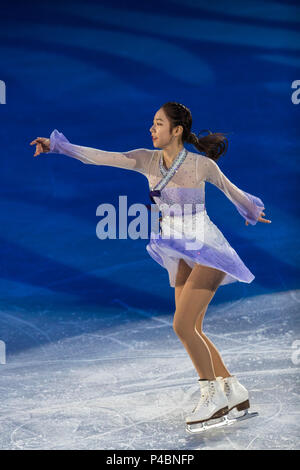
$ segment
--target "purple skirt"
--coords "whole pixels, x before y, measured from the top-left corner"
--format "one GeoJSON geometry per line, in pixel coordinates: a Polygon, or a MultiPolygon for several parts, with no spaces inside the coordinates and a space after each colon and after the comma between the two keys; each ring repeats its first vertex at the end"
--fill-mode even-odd
{"type": "Polygon", "coordinates": [[[179,260],[182,259],[192,268],[196,264],[208,266],[222,271],[226,273],[220,285],[224,285],[238,281],[248,283],[252,282],[255,277],[249,270],[218,228],[210,219],[205,209],[195,214],[191,215],[184,218],[171,216],[163,217],[161,224],[161,229],[160,233],[151,232],[150,241],[146,248],[150,256],[158,263],[168,271],[170,287],[175,287],[176,276],[178,269],[179,260]]]}

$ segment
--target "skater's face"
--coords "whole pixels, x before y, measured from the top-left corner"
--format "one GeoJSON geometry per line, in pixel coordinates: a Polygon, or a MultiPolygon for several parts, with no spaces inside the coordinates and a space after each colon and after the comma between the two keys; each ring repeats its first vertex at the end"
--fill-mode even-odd
{"type": "Polygon", "coordinates": [[[177,126],[170,131],[170,122],[167,117],[163,109],[159,109],[154,116],[153,123],[150,129],[150,131],[153,141],[153,146],[156,147],[163,148],[167,146],[177,140],[179,144],[181,141],[182,130],[183,130],[182,126],[177,126]]]}

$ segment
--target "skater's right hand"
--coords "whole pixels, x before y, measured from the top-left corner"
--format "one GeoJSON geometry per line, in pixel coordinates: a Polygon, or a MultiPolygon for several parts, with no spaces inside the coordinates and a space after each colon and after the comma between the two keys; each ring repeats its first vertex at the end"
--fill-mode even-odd
{"type": "Polygon", "coordinates": [[[34,157],[39,155],[41,153],[49,152],[50,150],[50,139],[48,138],[38,137],[31,142],[30,145],[32,145],[36,144],[36,150],[34,155],[33,155],[34,157]]]}
{"type": "MultiPolygon", "coordinates": [[[[261,216],[265,216],[265,213],[263,212],[261,212],[259,217],[258,217],[257,221],[267,223],[271,223],[271,220],[265,219],[261,216]]],[[[249,223],[246,219],[245,224],[247,227],[249,224],[249,223]]]]}

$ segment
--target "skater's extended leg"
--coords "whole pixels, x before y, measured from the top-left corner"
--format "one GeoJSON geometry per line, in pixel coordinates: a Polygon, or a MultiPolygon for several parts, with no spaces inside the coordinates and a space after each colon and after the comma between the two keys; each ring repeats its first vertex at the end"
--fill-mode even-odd
{"type": "Polygon", "coordinates": [[[199,315],[208,305],[225,275],[222,271],[202,265],[196,264],[187,278],[178,298],[173,324],[173,328],[185,347],[201,379],[215,380],[216,376],[211,353],[206,341],[199,334],[195,329],[196,321],[199,315]]]}

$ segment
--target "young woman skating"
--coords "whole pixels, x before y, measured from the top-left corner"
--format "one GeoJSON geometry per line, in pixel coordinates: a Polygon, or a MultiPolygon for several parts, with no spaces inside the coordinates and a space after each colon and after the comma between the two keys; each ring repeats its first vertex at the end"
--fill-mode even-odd
{"type": "Polygon", "coordinates": [[[190,110],[185,106],[176,102],[166,102],[155,114],[150,130],[155,150],[142,148],[124,152],[111,152],[73,144],[61,133],[55,129],[48,138],[37,138],[30,143],[36,145],[35,156],[44,153],[57,153],[67,155],[87,164],[112,166],[139,172],[148,179],[151,199],[161,210],[161,231],[158,235],[151,232],[150,240],[146,248],[150,256],[168,271],[170,286],[174,287],[176,308],[174,316],[173,327],[189,355],[198,374],[201,393],[199,403],[185,420],[187,424],[200,423],[223,416],[233,409],[245,410],[250,407],[248,391],[226,367],[217,348],[202,330],[203,320],[209,304],[219,286],[238,281],[249,283],[255,278],[217,227],[210,219],[205,209],[205,183],[210,182],[219,188],[235,206],[247,225],[254,225],[258,222],[271,223],[271,220],[263,219],[265,207],[261,199],[240,189],[229,180],[220,169],[216,162],[227,150],[228,142],[223,133],[212,133],[197,137],[192,131],[192,118],[190,110]],[[200,153],[189,152],[184,146],[185,142],[193,145],[200,153]]]}

